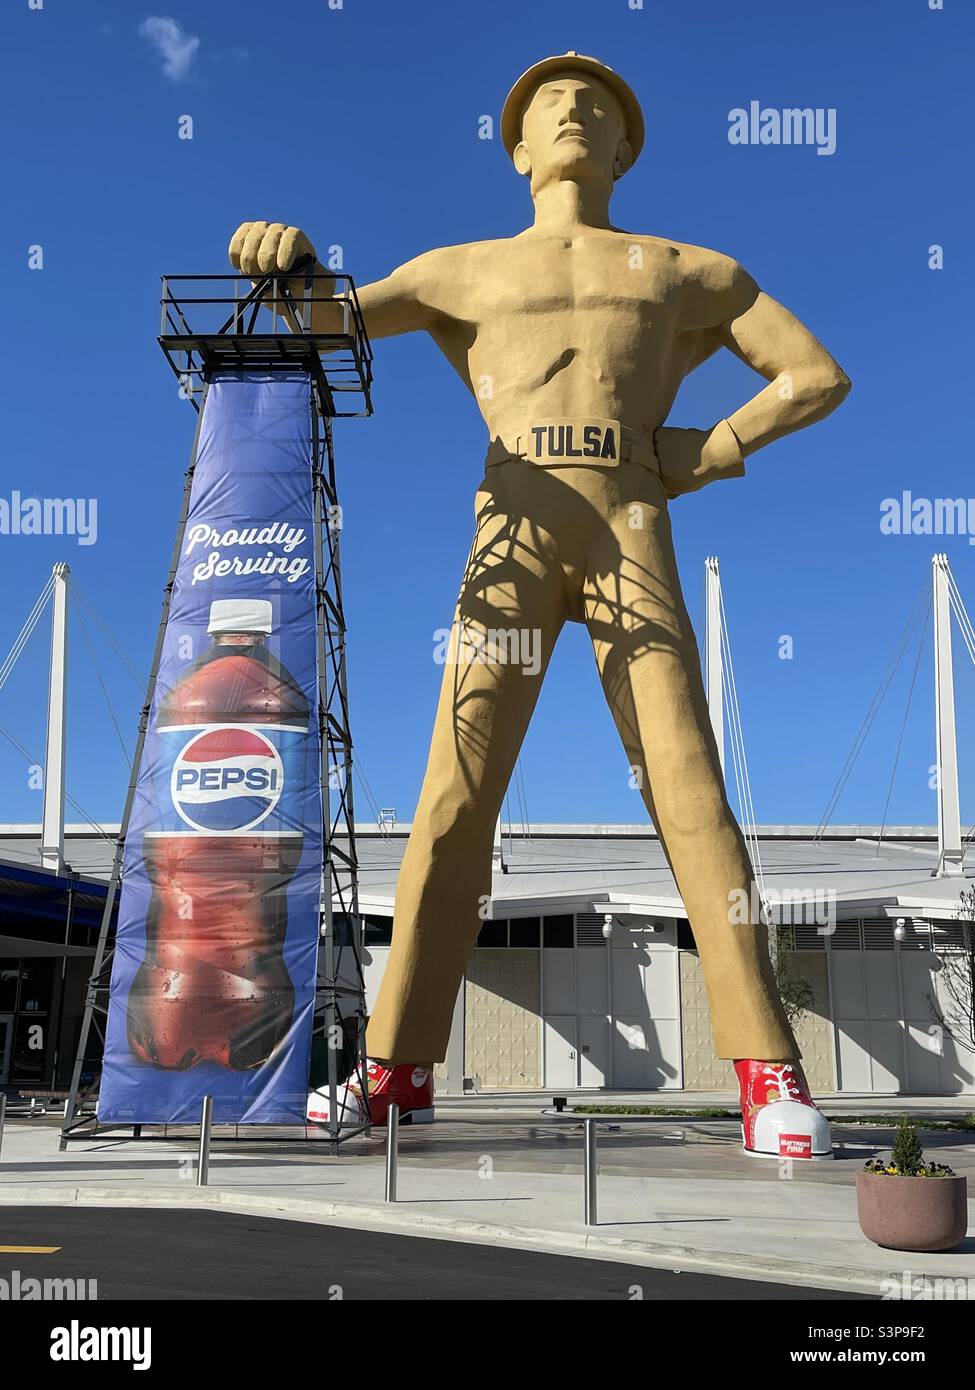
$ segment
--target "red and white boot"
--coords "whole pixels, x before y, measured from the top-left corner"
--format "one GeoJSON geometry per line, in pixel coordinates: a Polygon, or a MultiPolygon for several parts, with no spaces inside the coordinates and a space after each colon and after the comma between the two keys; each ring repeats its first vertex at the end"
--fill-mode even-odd
{"type": "MultiPolygon", "coordinates": [[[[389,1104],[394,1101],[399,1107],[400,1122],[404,1124],[430,1123],[434,1120],[433,1073],[427,1068],[405,1064],[388,1067],[371,1060],[367,1067],[368,1111],[358,1081],[350,1081],[339,1088],[337,1100],[341,1124],[370,1123],[375,1126],[386,1126],[389,1104]]],[[[308,1099],[307,1118],[320,1123],[329,1121],[329,1099],[327,1086],[312,1093],[308,1099]]]]}
{"type": "Polygon", "coordinates": [[[813,1159],[832,1158],[829,1122],[812,1101],[802,1069],[796,1062],[764,1062],[752,1059],[741,1059],[734,1063],[739,1083],[744,1151],[748,1155],[780,1158],[813,1159]]]}

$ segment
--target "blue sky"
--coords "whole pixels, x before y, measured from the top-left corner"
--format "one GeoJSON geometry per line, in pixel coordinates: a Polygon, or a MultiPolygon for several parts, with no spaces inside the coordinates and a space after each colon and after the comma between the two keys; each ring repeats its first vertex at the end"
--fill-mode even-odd
{"type": "MultiPolygon", "coordinates": [[[[758,820],[817,823],[936,550],[946,550],[969,608],[975,613],[975,549],[965,536],[882,536],[880,504],[888,496],[958,497],[971,495],[971,222],[969,70],[975,23],[963,0],[868,3],[698,0],[540,0],[472,5],[449,0],[281,0],[272,13],[256,0],[43,0],[7,0],[0,21],[5,119],[4,324],[6,402],[1,494],[98,498],[98,541],[0,535],[0,653],[6,653],[53,564],[64,559],[136,668],[148,663],[194,422],[155,343],[159,274],[223,272],[228,235],[245,218],[283,219],[306,227],[320,247],[340,243],[348,270],[362,284],[433,245],[516,233],[530,217],[530,202],[499,141],[478,139],[479,117],[497,114],[510,82],[536,58],[570,48],[596,54],[625,73],[645,106],[648,146],[613,203],[618,225],[726,250],[812,327],[854,379],[854,394],[831,419],[752,458],[747,483],[711,488],[672,507],[685,595],[700,631],[705,555],[720,556],[758,820]],[[729,144],[728,112],[755,99],[768,107],[836,108],[837,150],[729,144]],[[139,30],[147,19],[173,19],[183,37],[167,51],[139,30]],[[44,269],[28,270],[28,246],[43,246],[44,269]],[[928,268],[930,245],[944,246],[944,270],[928,268]],[[193,116],[193,141],[177,139],[179,117],[193,116]],[[778,659],[782,634],[793,638],[793,660],[778,659]]],[[[418,793],[439,679],[431,634],[448,622],[469,538],[471,497],[480,476],[485,434],[474,405],[428,339],[414,336],[377,344],[375,417],[337,426],[356,744],[376,800],[409,819],[418,793]]],[[[521,758],[532,820],[643,820],[580,627],[565,630],[521,758]]],[[[70,652],[69,791],[91,817],[117,820],[128,772],[83,634],[75,621],[70,652]]],[[[914,663],[913,647],[906,656],[833,820],[877,822],[883,814],[914,663]]],[[[934,819],[931,638],[926,638],[887,819],[929,823],[934,819]]],[[[43,750],[48,626],[43,624],[0,695],[0,723],[33,752],[43,750]]],[[[705,426],[731,411],[762,383],[725,353],[685,384],[670,423],[705,426]]],[[[975,820],[975,671],[955,643],[964,817],[975,820]]],[[[0,738],[0,821],[38,821],[41,806],[22,759],[0,738]]],[[[90,624],[101,679],[130,748],[142,695],[90,624]]]]}

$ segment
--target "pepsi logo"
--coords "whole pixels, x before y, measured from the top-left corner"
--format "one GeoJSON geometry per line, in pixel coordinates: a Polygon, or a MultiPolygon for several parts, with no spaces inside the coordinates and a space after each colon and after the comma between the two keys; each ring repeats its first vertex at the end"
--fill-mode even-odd
{"type": "Polygon", "coordinates": [[[271,813],[279,800],[284,786],[284,771],[279,751],[266,736],[253,728],[237,725],[221,725],[195,734],[184,746],[174,762],[171,778],[171,794],[174,807],[182,820],[196,830],[216,832],[245,831],[257,826],[271,813]]]}

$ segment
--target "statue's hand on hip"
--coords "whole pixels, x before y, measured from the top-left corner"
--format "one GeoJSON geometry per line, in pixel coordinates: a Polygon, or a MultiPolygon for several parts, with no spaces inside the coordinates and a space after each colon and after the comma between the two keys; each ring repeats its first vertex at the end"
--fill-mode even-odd
{"type": "Polygon", "coordinates": [[[697,490],[718,479],[743,476],[745,471],[741,446],[730,424],[724,419],[709,430],[661,427],[655,432],[654,440],[663,486],[669,499],[697,490]]]}

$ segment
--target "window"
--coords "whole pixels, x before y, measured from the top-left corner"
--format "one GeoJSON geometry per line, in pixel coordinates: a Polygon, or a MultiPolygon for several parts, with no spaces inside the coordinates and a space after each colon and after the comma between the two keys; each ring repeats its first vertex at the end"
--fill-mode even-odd
{"type": "Polygon", "coordinates": [[[574,917],[569,915],[546,916],[544,920],[544,947],[571,948],[575,945],[574,936],[574,917]]]}
{"type": "Polygon", "coordinates": [[[15,1012],[21,961],[3,958],[0,962],[0,1013],[10,1013],[15,1012]]]}
{"type": "Polygon", "coordinates": [[[44,1082],[48,1039],[48,1016],[46,1012],[32,1011],[21,1013],[16,1020],[11,1075],[12,1080],[22,1082],[33,1082],[36,1086],[44,1082]]]}
{"type": "Polygon", "coordinates": [[[351,945],[351,935],[349,919],[345,913],[334,913],[332,921],[334,943],[337,948],[351,945]]]}
{"type": "Polygon", "coordinates": [[[10,1072],[10,1081],[33,1082],[36,1086],[44,1081],[48,1043],[48,1023],[54,980],[55,958],[24,959],[18,962],[19,970],[10,972],[9,967],[14,962],[4,962],[4,979],[0,997],[11,998],[11,984],[16,992],[19,977],[19,995],[16,1006],[18,1011],[14,1027],[13,1051],[10,1072]]]}
{"type": "Polygon", "coordinates": [[[508,920],[486,921],[481,929],[475,945],[480,948],[491,947],[506,947],[508,943],[508,920]]]}
{"type": "Polygon", "coordinates": [[[392,936],[392,919],[387,917],[366,916],[363,920],[363,938],[365,946],[387,946],[391,944],[392,936]]]}
{"type": "Polygon", "coordinates": [[[694,951],[697,949],[696,944],[689,922],[685,919],[677,919],[677,946],[679,950],[690,951],[694,951]]]}
{"type": "Polygon", "coordinates": [[[39,959],[25,959],[21,962],[22,966],[19,1001],[18,1006],[20,1012],[47,1012],[50,1007],[53,988],[54,958],[41,958],[39,959]]]}
{"type": "Polygon", "coordinates": [[[509,926],[509,943],[511,947],[536,947],[540,946],[541,922],[540,918],[511,919],[509,926]]]}

